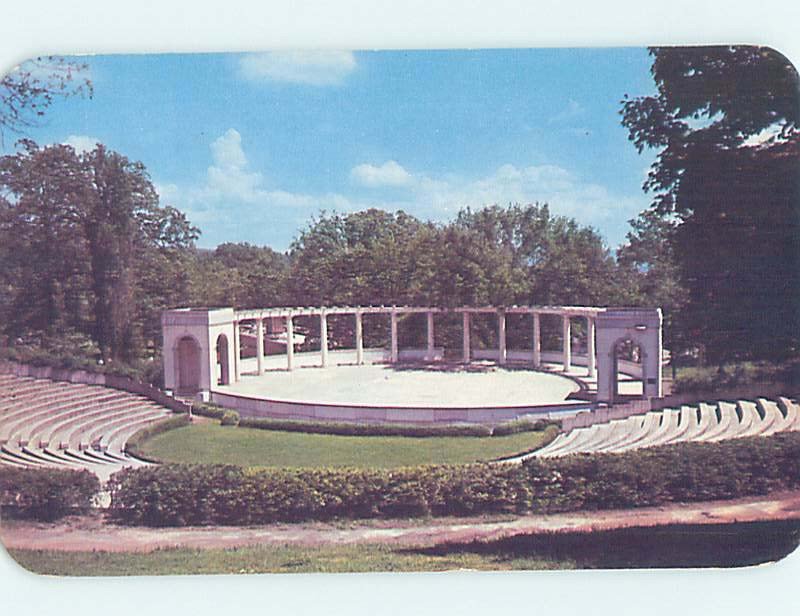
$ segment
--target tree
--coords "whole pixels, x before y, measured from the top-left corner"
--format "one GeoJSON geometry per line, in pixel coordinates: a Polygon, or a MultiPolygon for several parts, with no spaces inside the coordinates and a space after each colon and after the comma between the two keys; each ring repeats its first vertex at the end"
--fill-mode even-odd
{"type": "Polygon", "coordinates": [[[95,338],[106,359],[131,359],[137,355],[137,344],[134,320],[135,263],[148,251],[176,247],[188,247],[198,235],[197,230],[190,225],[183,214],[176,209],[159,207],[158,196],[142,163],[130,161],[121,154],[108,150],[100,143],[94,150],[80,156],[86,184],[79,210],[91,266],[92,288],[94,296],[95,338]]]}
{"type": "Polygon", "coordinates": [[[53,146],[40,151],[32,141],[22,141],[20,155],[0,158],[0,187],[7,195],[0,208],[0,242],[3,251],[1,275],[8,290],[3,299],[6,303],[4,324],[18,335],[38,330],[50,334],[66,327],[80,328],[86,315],[82,313],[82,289],[89,268],[81,258],[85,250],[77,205],[83,187],[79,161],[74,151],[66,146],[53,146]]]}
{"type": "Polygon", "coordinates": [[[694,346],[697,340],[685,336],[686,327],[679,322],[687,301],[687,291],[684,285],[678,260],[675,254],[673,237],[677,226],[676,220],[661,216],[653,210],[646,210],[630,222],[631,228],[627,235],[627,242],[617,250],[617,262],[626,279],[631,282],[634,298],[631,304],[657,306],[662,309],[664,318],[663,340],[666,347],[672,354],[671,365],[675,376],[678,354],[694,346]]]}
{"type": "Polygon", "coordinates": [[[402,212],[390,213],[375,209],[365,211],[344,215],[323,213],[312,221],[292,244],[290,251],[291,268],[289,290],[292,299],[297,305],[318,304],[401,304],[410,300],[409,293],[411,277],[422,255],[414,252],[413,245],[425,228],[430,232],[433,228],[402,212]]]}
{"type": "Polygon", "coordinates": [[[0,79],[0,140],[6,130],[17,133],[23,132],[27,128],[35,126],[37,121],[56,99],[63,99],[78,95],[92,96],[93,90],[92,82],[86,75],[88,64],[69,60],[56,56],[46,56],[27,61],[0,79]]]}
{"type": "Polygon", "coordinates": [[[704,340],[709,359],[721,362],[728,359],[752,357],[777,357],[798,351],[798,226],[797,208],[800,195],[800,151],[798,75],[787,59],[770,49],[755,47],[701,47],[697,48],[652,48],[652,74],[658,90],[655,95],[622,100],[622,121],[637,149],[654,148],[660,150],[643,187],[654,195],[652,210],[656,215],[674,219],[675,227],[668,240],[689,294],[683,314],[687,337],[704,340]]]}
{"type": "Polygon", "coordinates": [[[98,144],[94,151],[78,155],[70,146],[54,145],[41,148],[27,139],[17,154],[0,158],[0,191],[5,192],[0,221],[0,245],[15,247],[10,269],[2,271],[12,295],[8,312],[28,316],[26,323],[6,322],[7,333],[17,334],[29,329],[51,333],[67,324],[89,332],[98,345],[104,360],[133,360],[141,355],[143,322],[157,320],[157,309],[144,297],[173,282],[165,279],[162,286],[150,274],[168,269],[168,258],[176,250],[189,248],[198,234],[179,210],[161,206],[144,166],[98,144]]]}
{"type": "Polygon", "coordinates": [[[506,252],[512,272],[509,276],[509,283],[502,285],[512,291],[511,298],[496,298],[504,303],[600,305],[626,303],[627,295],[623,290],[626,281],[620,279],[613,256],[604,244],[601,236],[592,227],[582,227],[574,219],[552,215],[547,204],[515,204],[504,208],[497,205],[473,211],[468,208],[460,212],[455,223],[458,227],[471,229],[480,234],[492,245],[501,248],[506,252]]]}

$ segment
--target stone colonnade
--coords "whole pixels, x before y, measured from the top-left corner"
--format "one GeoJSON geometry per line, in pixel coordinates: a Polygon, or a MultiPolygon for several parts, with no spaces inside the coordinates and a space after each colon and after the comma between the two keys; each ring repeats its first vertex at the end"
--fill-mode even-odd
{"type": "Polygon", "coordinates": [[[264,319],[283,319],[286,338],[286,369],[292,371],[294,352],[294,317],[299,316],[317,316],[320,320],[320,365],[325,368],[329,363],[328,323],[326,318],[330,315],[353,315],[355,322],[355,338],[356,364],[364,364],[363,323],[363,314],[390,314],[390,359],[393,364],[399,361],[398,316],[402,314],[422,313],[426,315],[426,341],[425,360],[434,360],[436,351],[435,346],[434,314],[451,312],[461,313],[463,333],[462,362],[468,363],[472,360],[471,333],[471,318],[472,314],[491,313],[496,314],[498,346],[497,362],[506,365],[508,358],[506,331],[506,318],[508,314],[530,314],[532,321],[532,365],[538,369],[542,363],[541,338],[541,314],[558,315],[562,321],[562,343],[561,355],[563,370],[570,371],[572,363],[571,318],[582,318],[586,319],[587,341],[587,376],[592,379],[596,377],[595,320],[604,309],[585,307],[516,306],[500,308],[494,307],[464,307],[451,310],[432,307],[394,306],[371,306],[365,307],[277,308],[257,310],[242,310],[234,312],[234,367],[235,381],[240,379],[240,324],[244,321],[254,321],[256,325],[256,345],[257,371],[259,375],[264,373],[264,319]]]}

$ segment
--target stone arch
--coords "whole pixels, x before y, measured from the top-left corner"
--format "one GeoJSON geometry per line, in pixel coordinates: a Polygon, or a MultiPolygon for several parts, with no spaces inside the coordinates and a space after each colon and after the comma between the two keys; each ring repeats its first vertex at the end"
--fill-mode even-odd
{"type": "Polygon", "coordinates": [[[598,314],[596,321],[597,353],[597,402],[612,403],[618,395],[617,379],[618,367],[617,348],[622,342],[629,341],[641,349],[642,398],[662,397],[661,369],[662,365],[662,317],[660,309],[609,308],[604,312],[598,314]]]}
{"type": "Polygon", "coordinates": [[[226,385],[230,384],[229,359],[229,344],[228,337],[224,334],[219,334],[216,341],[216,353],[215,372],[217,385],[226,385]]]}
{"type": "Polygon", "coordinates": [[[173,350],[175,370],[176,391],[183,395],[193,395],[201,389],[201,365],[202,351],[201,346],[194,336],[186,335],[179,338],[173,350]]]}
{"type": "Polygon", "coordinates": [[[616,401],[633,396],[641,398],[645,397],[645,384],[647,380],[647,350],[642,344],[629,336],[623,336],[616,340],[611,350],[612,356],[611,395],[612,401],[616,401]],[[622,373],[641,383],[641,391],[637,393],[621,394],[619,387],[622,373]],[[624,351],[624,346],[630,344],[634,352],[638,357],[638,363],[635,359],[629,360],[620,356],[624,351]]]}

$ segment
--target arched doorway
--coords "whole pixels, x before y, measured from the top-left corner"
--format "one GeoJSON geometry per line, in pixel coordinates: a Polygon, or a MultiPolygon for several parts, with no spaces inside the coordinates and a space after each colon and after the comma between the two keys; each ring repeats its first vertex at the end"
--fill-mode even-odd
{"type": "Polygon", "coordinates": [[[230,384],[229,364],[228,355],[228,340],[226,334],[220,334],[217,339],[216,346],[216,367],[217,385],[226,385],[230,384]]]}
{"type": "Polygon", "coordinates": [[[197,341],[191,336],[184,336],[179,340],[175,350],[175,361],[177,376],[176,380],[177,384],[177,392],[182,395],[194,395],[200,388],[201,358],[201,348],[197,341]]]}
{"type": "Polygon", "coordinates": [[[622,401],[634,398],[645,398],[644,394],[646,381],[645,354],[642,346],[632,339],[619,339],[615,344],[613,349],[612,394],[614,401],[622,401]]]}

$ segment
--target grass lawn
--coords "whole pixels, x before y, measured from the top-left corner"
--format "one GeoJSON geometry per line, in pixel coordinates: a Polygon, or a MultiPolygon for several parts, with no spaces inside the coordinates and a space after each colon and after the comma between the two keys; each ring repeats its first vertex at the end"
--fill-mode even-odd
{"type": "Polygon", "coordinates": [[[456,570],[461,569],[492,570],[575,568],[572,562],[517,556],[509,556],[465,552],[449,554],[427,554],[405,548],[378,544],[316,547],[278,546],[260,546],[223,549],[191,549],[173,548],[144,553],[76,552],[25,550],[9,550],[10,556],[26,569],[40,574],[66,576],[113,576],[136,575],[275,573],[306,573],[310,572],[333,573],[394,571],[399,572],[456,570]]]}
{"type": "Polygon", "coordinates": [[[520,433],[501,437],[403,437],[347,436],[312,434],[233,427],[223,427],[217,424],[206,423],[186,426],[160,434],[142,444],[141,450],[143,454],[165,462],[234,464],[243,466],[300,467],[352,467],[387,468],[426,464],[459,464],[493,459],[541,447],[556,436],[556,427],[548,427],[545,431],[520,433]]]}
{"type": "Polygon", "coordinates": [[[8,552],[21,566],[36,573],[67,576],[98,576],[241,573],[436,571],[463,569],[490,570],[511,570],[593,568],[728,567],[747,566],[779,560],[797,548],[800,537],[800,521],[790,521],[687,525],[674,524],[652,528],[635,527],[593,532],[565,532],[515,536],[495,540],[448,544],[430,547],[405,547],[383,544],[332,545],[318,547],[286,546],[259,546],[224,549],[201,549],[169,548],[146,553],[70,552],[13,549],[8,552]]]}

